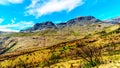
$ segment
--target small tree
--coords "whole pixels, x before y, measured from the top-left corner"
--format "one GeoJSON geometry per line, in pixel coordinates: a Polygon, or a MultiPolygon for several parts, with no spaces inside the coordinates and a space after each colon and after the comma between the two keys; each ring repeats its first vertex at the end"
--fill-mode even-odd
{"type": "Polygon", "coordinates": [[[84,46],[80,48],[79,48],[78,52],[80,57],[81,57],[88,62],[93,66],[95,66],[102,61],[102,53],[100,48],[95,46],[84,46]]]}

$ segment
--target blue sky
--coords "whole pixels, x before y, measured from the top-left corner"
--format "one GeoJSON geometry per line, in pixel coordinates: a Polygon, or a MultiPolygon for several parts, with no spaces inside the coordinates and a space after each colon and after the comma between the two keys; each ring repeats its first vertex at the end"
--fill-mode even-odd
{"type": "Polygon", "coordinates": [[[120,0],[0,0],[0,31],[19,31],[19,30],[27,28],[32,26],[36,23],[38,23],[48,21],[52,21],[56,23],[63,22],[64,22],[70,19],[74,18],[78,16],[90,16],[88,15],[94,16],[99,19],[104,20],[114,18],[120,16],[120,0]]]}

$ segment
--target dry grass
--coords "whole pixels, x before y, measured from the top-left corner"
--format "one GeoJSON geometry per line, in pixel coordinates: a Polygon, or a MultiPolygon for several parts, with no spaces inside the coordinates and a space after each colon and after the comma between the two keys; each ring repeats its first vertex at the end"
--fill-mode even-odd
{"type": "MultiPolygon", "coordinates": [[[[52,45],[54,46],[50,46],[42,48],[38,48],[26,49],[22,51],[18,51],[10,53],[7,53],[0,56],[1,61],[0,63],[0,67],[3,68],[8,68],[21,67],[25,67],[29,68],[29,67],[33,68],[38,67],[49,67],[53,68],[56,67],[60,67],[64,66],[69,68],[80,67],[85,67],[83,68],[90,67],[88,68],[95,66],[96,65],[100,67],[101,67],[101,64],[108,64],[115,61],[120,60],[117,55],[119,55],[120,43],[120,35],[119,28],[116,29],[102,34],[99,32],[94,34],[89,37],[87,37],[79,39],[71,39],[72,41],[65,40],[68,42],[59,41],[63,43],[56,42],[59,40],[55,40],[57,41],[55,42],[60,44],[50,43],[51,42],[56,39],[54,38],[58,38],[60,39],[61,37],[47,37],[47,45],[52,45]],[[98,62],[95,61],[100,61],[98,62]],[[52,38],[52,40],[50,39],[52,38]],[[93,64],[95,63],[95,65],[93,64]]],[[[30,41],[28,36],[28,40],[23,40],[22,42],[26,43],[26,42],[30,41]]],[[[112,28],[110,27],[108,28],[106,28],[106,30],[112,28]]],[[[62,36],[62,39],[66,39],[64,38],[62,36]]],[[[36,37],[36,38],[40,39],[37,37],[36,37]]],[[[34,41],[35,43],[37,42],[35,41],[34,41]]]]}

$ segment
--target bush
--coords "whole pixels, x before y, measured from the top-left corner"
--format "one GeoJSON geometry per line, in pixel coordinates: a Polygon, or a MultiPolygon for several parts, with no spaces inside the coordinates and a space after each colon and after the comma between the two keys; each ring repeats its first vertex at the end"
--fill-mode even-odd
{"type": "Polygon", "coordinates": [[[79,48],[78,52],[80,57],[81,57],[88,62],[88,63],[94,67],[95,66],[98,64],[100,64],[102,61],[102,53],[100,48],[95,46],[84,46],[80,48],[79,48]]]}

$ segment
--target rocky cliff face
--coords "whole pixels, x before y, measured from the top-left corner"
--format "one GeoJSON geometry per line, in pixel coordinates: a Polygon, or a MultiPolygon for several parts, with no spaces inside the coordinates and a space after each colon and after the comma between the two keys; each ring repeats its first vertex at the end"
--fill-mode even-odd
{"type": "Polygon", "coordinates": [[[53,22],[49,21],[41,23],[37,23],[31,28],[24,30],[19,31],[22,32],[31,32],[39,30],[48,29],[46,28],[52,29],[50,28],[58,29],[63,28],[69,26],[67,27],[72,26],[76,24],[82,25],[86,25],[88,23],[92,24],[93,23],[103,22],[101,21],[100,20],[95,18],[96,17],[90,16],[79,16],[79,17],[72,19],[66,22],[55,24],[53,22]]]}

